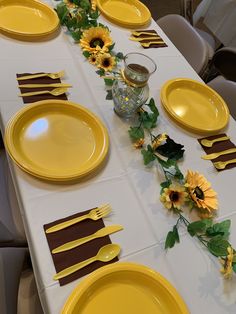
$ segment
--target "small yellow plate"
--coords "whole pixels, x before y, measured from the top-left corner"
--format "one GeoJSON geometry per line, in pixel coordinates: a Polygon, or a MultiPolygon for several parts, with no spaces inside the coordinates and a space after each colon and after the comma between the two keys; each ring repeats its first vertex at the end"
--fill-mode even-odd
{"type": "Polygon", "coordinates": [[[57,30],[59,26],[59,20],[57,15],[55,11],[49,6],[36,0],[0,0],[0,31],[5,34],[25,40],[33,39],[37,39],[50,34],[57,30]]]}
{"type": "Polygon", "coordinates": [[[167,81],[161,89],[161,102],[166,110],[174,120],[182,126],[191,131],[198,133],[214,133],[220,131],[227,125],[229,118],[229,111],[226,104],[219,94],[205,84],[201,83],[197,81],[185,78],[179,78],[167,81]]]}
{"type": "Polygon", "coordinates": [[[104,14],[108,19],[117,24],[122,26],[133,27],[137,27],[145,25],[149,22],[151,18],[151,14],[148,8],[141,2],[137,0],[97,0],[97,5],[102,14],[104,14]]]}
{"type": "Polygon", "coordinates": [[[58,100],[46,100],[31,104],[21,109],[8,123],[5,133],[5,142],[8,153],[20,168],[29,173],[35,176],[46,180],[59,181],[67,181],[77,179],[89,174],[101,165],[106,156],[108,151],[109,141],[107,132],[101,121],[91,112],[85,108],[77,104],[68,101],[58,100]]]}
{"type": "Polygon", "coordinates": [[[129,263],[122,263],[118,262],[101,268],[93,272],[80,283],[74,290],[66,302],[62,310],[61,314],[92,314],[96,313],[109,314],[129,314],[133,313],[138,314],[188,314],[189,312],[183,300],[174,287],[163,277],[160,274],[149,268],[139,264],[129,263]]]}

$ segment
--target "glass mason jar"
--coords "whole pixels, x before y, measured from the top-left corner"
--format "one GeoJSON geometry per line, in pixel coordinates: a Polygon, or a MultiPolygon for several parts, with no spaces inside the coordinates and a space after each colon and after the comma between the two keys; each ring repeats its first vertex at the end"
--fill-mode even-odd
{"type": "Polygon", "coordinates": [[[134,115],[138,108],[144,104],[147,100],[149,96],[148,80],[151,74],[155,72],[156,68],[156,65],[154,61],[146,55],[138,53],[128,53],[124,58],[124,62],[125,68],[121,72],[121,79],[116,79],[113,84],[112,89],[112,93],[114,104],[114,109],[116,113],[120,116],[124,118],[130,118],[134,115]]]}

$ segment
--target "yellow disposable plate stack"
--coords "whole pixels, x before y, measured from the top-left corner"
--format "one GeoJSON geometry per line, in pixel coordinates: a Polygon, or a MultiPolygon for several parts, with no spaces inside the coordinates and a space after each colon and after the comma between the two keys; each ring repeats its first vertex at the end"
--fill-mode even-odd
{"type": "Polygon", "coordinates": [[[21,169],[39,178],[46,180],[64,182],[78,179],[95,171],[103,162],[107,154],[109,145],[108,133],[100,119],[87,109],[77,104],[68,101],[58,100],[46,100],[31,104],[21,109],[9,122],[6,128],[5,137],[5,146],[10,156],[21,169]]]}
{"type": "Polygon", "coordinates": [[[141,2],[137,0],[97,0],[97,5],[102,14],[111,21],[119,25],[129,27],[139,27],[148,24],[151,18],[151,14],[147,7],[141,2]]]}
{"type": "Polygon", "coordinates": [[[227,105],[219,94],[205,84],[197,81],[185,78],[176,78],[178,79],[173,79],[166,82],[161,89],[161,100],[162,104],[171,118],[181,126],[195,133],[215,133],[223,129],[227,125],[229,118],[229,111],[227,105]]]}

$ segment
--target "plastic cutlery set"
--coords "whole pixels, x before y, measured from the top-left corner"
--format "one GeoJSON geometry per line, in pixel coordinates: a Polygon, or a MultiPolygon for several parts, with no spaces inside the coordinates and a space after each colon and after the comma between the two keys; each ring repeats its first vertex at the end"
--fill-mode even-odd
{"type": "MultiPolygon", "coordinates": [[[[120,246],[116,244],[108,244],[101,247],[98,251],[96,255],[90,258],[75,264],[62,270],[54,275],[53,279],[56,280],[63,278],[96,261],[97,260],[104,262],[108,262],[117,257],[120,252],[120,246]]],[[[104,237],[110,234],[123,230],[123,227],[120,225],[111,225],[101,228],[92,234],[72,241],[67,242],[57,247],[52,250],[52,254],[55,254],[74,249],[75,248],[88,242],[98,238],[104,237]]],[[[88,214],[83,215],[69,220],[55,225],[45,230],[46,234],[57,232],[61,230],[69,227],[82,221],[87,219],[96,220],[103,218],[110,214],[111,208],[109,204],[105,204],[97,208],[90,210],[88,214]]]]}
{"type": "Polygon", "coordinates": [[[42,90],[30,92],[22,93],[18,95],[19,97],[36,96],[34,95],[50,94],[54,96],[59,96],[65,93],[66,93],[68,88],[72,87],[73,86],[69,84],[59,83],[39,84],[21,84],[22,80],[26,80],[39,78],[48,77],[52,79],[57,79],[62,78],[65,74],[64,70],[59,72],[51,73],[42,73],[27,75],[22,76],[17,78],[17,80],[21,82],[18,86],[18,87],[22,89],[23,88],[53,88],[55,89],[46,90],[42,90]]]}
{"type": "MultiPolygon", "coordinates": [[[[213,160],[221,156],[236,153],[236,147],[231,147],[233,148],[230,148],[215,152],[202,156],[201,158],[205,160],[213,160]]],[[[222,136],[212,140],[206,139],[204,139],[200,140],[201,145],[205,147],[210,148],[216,143],[218,143],[226,141],[230,139],[228,136],[222,136]]],[[[225,169],[226,166],[230,164],[236,163],[236,158],[232,158],[232,159],[224,161],[219,161],[213,162],[213,166],[214,165],[216,169],[221,170],[225,169]]]]}

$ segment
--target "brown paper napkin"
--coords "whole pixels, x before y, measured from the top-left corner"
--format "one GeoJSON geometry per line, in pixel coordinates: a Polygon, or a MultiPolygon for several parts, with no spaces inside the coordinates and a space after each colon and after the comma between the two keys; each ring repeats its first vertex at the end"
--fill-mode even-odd
{"type": "MultiPolygon", "coordinates": [[[[142,46],[144,49],[155,48],[167,47],[167,44],[165,43],[162,43],[158,44],[152,44],[148,47],[144,47],[142,46]]],[[[155,35],[159,36],[155,30],[135,30],[138,32],[146,32],[150,33],[150,38],[151,37],[153,37],[155,35]]],[[[149,37],[149,35],[145,34],[145,35],[136,36],[132,34],[132,36],[136,38],[140,38],[140,39],[142,38],[149,37]]],[[[148,43],[154,40],[144,39],[146,40],[142,40],[141,43],[148,43]]],[[[161,37],[157,40],[164,40],[161,37]]]]}
{"type": "MultiPolygon", "coordinates": [[[[54,96],[50,94],[44,94],[42,95],[38,95],[32,96],[22,97],[24,103],[31,103],[42,100],[53,99],[67,100],[67,98],[66,94],[63,94],[59,96],[54,96]]],[[[59,79],[52,79],[48,77],[39,77],[41,78],[30,79],[17,81],[18,85],[29,84],[46,84],[61,83],[60,77],[59,79]]],[[[36,91],[51,90],[55,88],[49,87],[41,87],[39,88],[19,88],[19,89],[21,93],[32,92],[36,91]]],[[[16,74],[17,77],[34,74],[44,73],[45,72],[40,72],[38,73],[26,73],[16,74]]]]}
{"type": "MultiPolygon", "coordinates": [[[[216,152],[220,152],[224,150],[236,147],[230,140],[223,141],[214,143],[212,147],[206,147],[202,145],[200,141],[203,139],[205,139],[212,140],[220,137],[227,136],[227,135],[223,133],[224,134],[220,134],[212,136],[202,138],[198,139],[198,141],[206,153],[207,154],[215,153],[216,152]]],[[[236,153],[232,153],[232,154],[223,155],[219,157],[212,160],[207,160],[212,162],[223,161],[227,161],[236,158],[236,153]]],[[[230,169],[236,167],[236,164],[228,164],[225,168],[221,170],[217,169],[218,171],[222,171],[228,169],[230,169]]]]}
{"type": "MultiPolygon", "coordinates": [[[[110,237],[106,236],[101,238],[95,239],[77,247],[77,248],[56,254],[51,254],[55,266],[56,272],[58,272],[64,269],[77,263],[85,260],[96,255],[99,249],[103,246],[111,243],[110,237]]],[[[105,226],[103,220],[101,219],[94,221],[90,219],[87,219],[69,227],[53,233],[45,234],[47,239],[50,251],[59,246],[67,242],[90,235],[97,231],[105,226]]],[[[59,280],[60,286],[64,285],[90,273],[98,268],[111,263],[118,261],[118,258],[115,258],[111,261],[106,263],[97,261],[70,275],[59,280]]],[[[90,210],[82,212],[50,223],[44,225],[44,230],[57,224],[88,213],[90,210]]]]}

